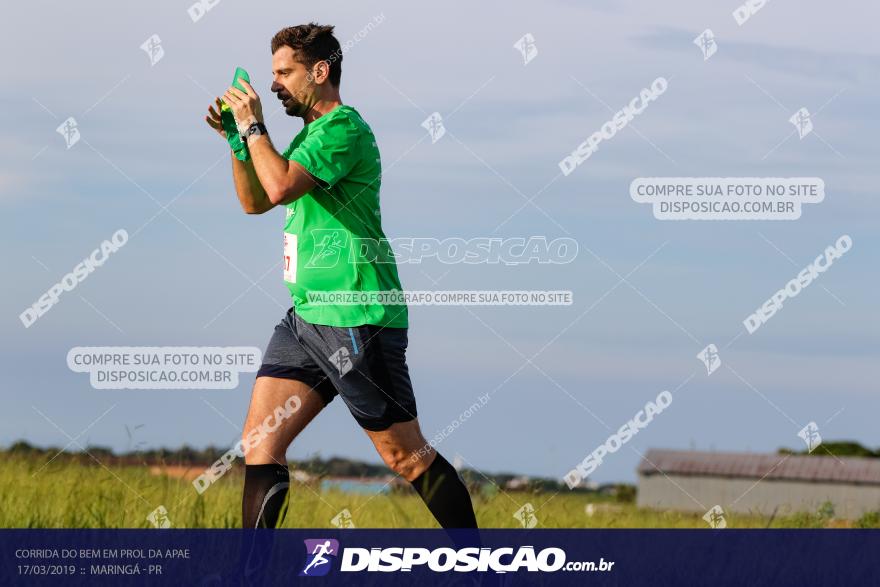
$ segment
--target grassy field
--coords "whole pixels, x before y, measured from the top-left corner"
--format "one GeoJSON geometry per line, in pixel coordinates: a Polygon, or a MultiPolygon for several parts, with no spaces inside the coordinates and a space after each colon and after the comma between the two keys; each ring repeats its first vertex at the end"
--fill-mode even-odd
{"type": "MultiPolygon", "coordinates": [[[[58,461],[46,465],[44,460],[8,455],[0,470],[0,528],[151,528],[146,516],[161,504],[166,508],[171,525],[178,528],[240,528],[241,467],[234,469],[200,496],[190,482],[176,474],[164,474],[149,467],[122,466],[109,468],[58,461]]],[[[485,494],[474,492],[474,504],[480,526],[486,528],[521,528],[513,514],[528,502],[534,507],[538,528],[709,528],[700,515],[637,509],[634,505],[599,501],[596,496],[587,494],[510,492],[497,491],[485,494]],[[592,515],[587,514],[586,505],[594,502],[592,515]]],[[[344,509],[349,510],[354,527],[398,528],[438,527],[420,499],[415,493],[396,493],[371,496],[319,490],[312,486],[295,483],[292,487],[289,509],[283,527],[334,527],[330,520],[344,509]]],[[[764,517],[726,514],[728,528],[792,527],[880,527],[880,516],[870,514],[855,522],[837,520],[827,511],[770,520],[764,517]]]]}

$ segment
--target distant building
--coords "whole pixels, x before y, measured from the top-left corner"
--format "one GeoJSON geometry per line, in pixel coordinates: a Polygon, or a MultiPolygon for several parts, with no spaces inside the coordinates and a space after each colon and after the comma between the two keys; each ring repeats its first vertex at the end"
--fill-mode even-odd
{"type": "Polygon", "coordinates": [[[601,485],[597,482],[586,478],[580,480],[574,485],[569,488],[574,489],[585,489],[593,491],[601,490],[601,485]]]}
{"type": "Polygon", "coordinates": [[[294,480],[301,483],[309,483],[315,479],[313,475],[305,471],[297,469],[295,469],[290,472],[290,477],[294,480]]]}
{"type": "Polygon", "coordinates": [[[639,484],[636,504],[640,507],[692,511],[703,513],[718,504],[727,512],[787,515],[799,511],[815,512],[824,502],[829,501],[834,505],[834,517],[854,519],[868,512],[880,511],[880,459],[857,457],[812,456],[659,450],[649,450],[638,467],[639,484]]]}
{"type": "Polygon", "coordinates": [[[531,479],[527,476],[519,476],[509,479],[505,484],[505,489],[510,490],[523,490],[528,488],[531,479]]]}

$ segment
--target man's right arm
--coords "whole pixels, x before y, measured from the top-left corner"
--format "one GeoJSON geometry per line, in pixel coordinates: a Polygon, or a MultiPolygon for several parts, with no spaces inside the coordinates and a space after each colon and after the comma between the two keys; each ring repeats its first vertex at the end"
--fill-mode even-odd
{"type": "Polygon", "coordinates": [[[252,159],[245,161],[239,161],[233,153],[231,156],[234,182],[237,195],[244,212],[251,214],[261,214],[275,207],[268,197],[257,176],[252,159]]]}
{"type": "MultiPolygon", "coordinates": [[[[244,211],[249,214],[262,214],[275,206],[268,197],[256,174],[255,168],[252,160],[240,161],[231,153],[233,178],[237,196],[244,211]]],[[[222,103],[219,97],[215,99],[216,110],[212,104],[208,109],[208,114],[205,118],[208,125],[222,137],[226,140],[226,134],[223,128],[221,113],[222,103]]]]}

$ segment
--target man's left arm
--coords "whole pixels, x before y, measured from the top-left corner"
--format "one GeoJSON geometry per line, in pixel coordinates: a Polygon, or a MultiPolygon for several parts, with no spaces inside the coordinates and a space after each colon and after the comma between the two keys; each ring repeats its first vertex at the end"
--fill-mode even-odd
{"type": "MultiPolygon", "coordinates": [[[[316,185],[316,181],[301,164],[284,158],[276,151],[267,133],[247,136],[247,144],[256,174],[269,200],[275,205],[289,204],[312,190],[316,185]]],[[[260,99],[250,84],[242,80],[239,82],[246,88],[246,93],[230,86],[223,98],[232,109],[239,127],[244,132],[252,123],[264,123],[260,99]]]]}

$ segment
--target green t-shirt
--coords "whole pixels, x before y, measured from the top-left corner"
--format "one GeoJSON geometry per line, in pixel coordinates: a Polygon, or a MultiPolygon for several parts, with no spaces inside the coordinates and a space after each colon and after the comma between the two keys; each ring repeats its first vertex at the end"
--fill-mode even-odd
{"type": "Polygon", "coordinates": [[[388,299],[368,292],[393,292],[402,290],[392,252],[381,227],[379,196],[381,177],[380,155],[372,130],[353,107],[341,105],[306,125],[281,156],[303,166],[319,183],[315,189],[288,205],[284,231],[284,279],[291,295],[296,312],[307,322],[338,327],[351,327],[369,324],[390,327],[408,327],[407,305],[399,303],[387,303],[388,299]],[[322,292],[333,292],[337,297],[327,296],[322,292]]]}

